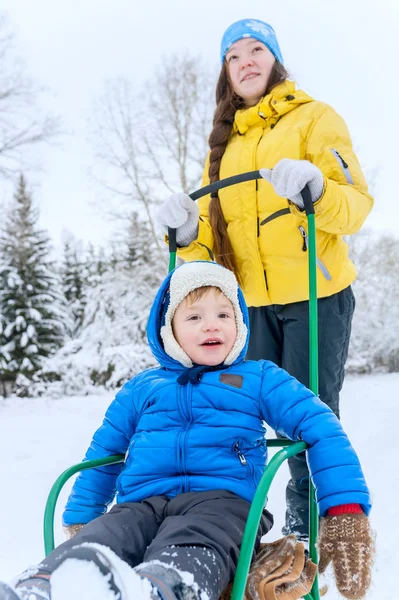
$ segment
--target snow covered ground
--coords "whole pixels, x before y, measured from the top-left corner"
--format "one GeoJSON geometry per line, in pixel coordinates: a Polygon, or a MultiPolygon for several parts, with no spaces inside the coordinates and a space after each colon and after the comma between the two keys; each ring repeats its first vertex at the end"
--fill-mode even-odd
{"type": "MultiPolygon", "coordinates": [[[[0,579],[8,580],[25,567],[39,561],[43,557],[42,524],[43,511],[49,489],[59,474],[70,465],[81,460],[93,432],[101,422],[105,410],[112,398],[111,393],[96,396],[70,397],[63,399],[44,398],[0,400],[0,579]]],[[[374,569],[373,587],[368,600],[399,600],[396,573],[398,552],[395,534],[399,518],[399,478],[398,473],[399,443],[397,433],[399,418],[399,374],[380,374],[346,379],[342,397],[342,421],[361,459],[368,482],[373,494],[374,506],[371,517],[373,527],[376,532],[377,557],[374,569]]],[[[268,508],[274,513],[276,525],[268,537],[269,541],[279,537],[285,508],[284,491],[287,472],[284,466],[278,474],[271,491],[268,508]]],[[[70,486],[67,485],[59,500],[56,522],[56,543],[63,541],[60,514],[70,486]]],[[[336,600],[340,596],[330,588],[327,600],[336,600]]]]}

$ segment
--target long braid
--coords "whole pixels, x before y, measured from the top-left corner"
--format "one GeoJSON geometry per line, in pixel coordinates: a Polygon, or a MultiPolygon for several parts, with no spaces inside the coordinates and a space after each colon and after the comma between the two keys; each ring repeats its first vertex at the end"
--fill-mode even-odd
{"type": "MultiPolygon", "coordinates": [[[[235,114],[238,109],[243,106],[243,101],[235,94],[230,85],[228,79],[226,67],[224,63],[220,74],[216,89],[216,108],[213,123],[213,128],[209,137],[210,153],[209,178],[211,183],[219,180],[220,163],[231,135],[235,114]]],[[[227,225],[223,214],[219,197],[217,193],[212,196],[209,208],[210,221],[213,232],[214,240],[214,251],[217,261],[225,267],[232,271],[238,276],[236,260],[227,231],[227,225]]]]}
{"type": "MultiPolygon", "coordinates": [[[[233,90],[229,80],[225,62],[222,67],[216,89],[216,108],[213,121],[213,128],[209,137],[210,155],[209,175],[210,183],[220,180],[220,166],[222,158],[231,135],[236,111],[244,107],[244,101],[233,90]]],[[[240,283],[240,279],[235,256],[227,231],[227,225],[223,213],[218,193],[212,195],[209,207],[209,215],[214,238],[214,252],[217,262],[234,272],[240,283]]],[[[281,63],[276,62],[270,76],[265,94],[269,93],[275,86],[286,80],[289,75],[281,63]]]]}

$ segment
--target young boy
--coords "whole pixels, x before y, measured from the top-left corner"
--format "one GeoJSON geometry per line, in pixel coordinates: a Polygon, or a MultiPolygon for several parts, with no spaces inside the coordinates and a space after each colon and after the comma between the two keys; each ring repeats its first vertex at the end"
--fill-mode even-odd
{"type": "MultiPolygon", "coordinates": [[[[0,599],[59,600],[66,598],[77,600],[100,600],[107,598],[169,600],[217,600],[234,576],[244,529],[251,502],[267,461],[264,421],[289,439],[307,441],[309,464],[316,490],[319,513],[323,517],[320,541],[321,561],[332,560],[336,568],[348,549],[348,539],[343,539],[342,530],[349,526],[352,531],[350,546],[360,548],[347,563],[346,574],[357,590],[352,598],[361,598],[369,578],[371,547],[367,515],[371,506],[369,492],[357,457],[338,420],[329,408],[296,380],[268,361],[244,361],[248,342],[248,315],[244,300],[233,273],[213,262],[195,262],[182,265],[167,276],[156,297],[150,315],[147,330],[150,347],[161,366],[141,372],[124,386],[110,406],[86,453],[87,460],[126,452],[125,464],[83,471],[76,480],[63,515],[64,524],[73,538],[59,546],[35,569],[30,569],[18,579],[13,589],[3,584],[0,588],[0,599]],[[106,512],[116,493],[116,504],[106,512]]],[[[274,523],[271,514],[264,509],[256,544],[274,523]]]]}

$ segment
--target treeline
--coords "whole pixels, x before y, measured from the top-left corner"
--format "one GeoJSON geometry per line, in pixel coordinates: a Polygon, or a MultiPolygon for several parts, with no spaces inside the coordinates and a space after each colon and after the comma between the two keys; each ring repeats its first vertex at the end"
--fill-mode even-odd
{"type": "Polygon", "coordinates": [[[51,386],[53,393],[67,393],[71,390],[87,393],[92,386],[119,384],[137,370],[151,363],[150,353],[146,350],[145,337],[146,316],[155,290],[166,272],[166,260],[160,255],[148,226],[132,213],[126,224],[126,234],[111,247],[104,249],[86,247],[70,235],[64,242],[61,257],[55,257],[48,234],[39,227],[37,210],[27,189],[25,178],[21,176],[13,200],[4,218],[0,234],[0,395],[43,393],[51,386]]]}
{"type": "MultiPolygon", "coordinates": [[[[98,392],[99,387],[116,388],[142,369],[155,365],[149,350],[145,332],[150,306],[160,283],[167,272],[166,247],[159,251],[150,227],[133,212],[127,222],[125,234],[110,247],[96,250],[69,236],[64,242],[61,256],[54,257],[47,233],[39,228],[37,210],[27,189],[25,179],[21,175],[13,200],[3,222],[0,238],[0,394],[30,395],[45,394],[56,395],[98,392]]],[[[399,317],[397,265],[399,253],[399,239],[388,235],[376,235],[365,230],[349,239],[351,256],[357,264],[358,278],[354,285],[357,304],[353,326],[348,367],[349,372],[363,373],[381,370],[399,372],[399,317]]]]}

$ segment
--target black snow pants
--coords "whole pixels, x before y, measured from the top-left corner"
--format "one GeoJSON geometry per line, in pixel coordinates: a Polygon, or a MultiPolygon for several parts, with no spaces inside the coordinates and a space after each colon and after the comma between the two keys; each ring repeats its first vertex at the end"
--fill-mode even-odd
{"type": "MultiPolygon", "coordinates": [[[[67,558],[68,550],[82,543],[95,542],[109,547],[123,560],[133,568],[144,562],[158,560],[167,564],[173,562],[173,566],[180,570],[192,573],[200,589],[208,594],[210,600],[217,600],[230,581],[234,578],[242,539],[250,504],[233,493],[225,490],[183,493],[171,499],[166,496],[154,496],[137,503],[123,503],[115,505],[109,512],[85,525],[74,537],[56,548],[40,565],[42,571],[51,573],[67,558]]],[[[256,540],[258,547],[261,537],[269,531],[273,523],[273,516],[264,509],[256,540]]]]}
{"type": "MultiPolygon", "coordinates": [[[[247,359],[252,360],[267,359],[283,368],[309,388],[309,303],[306,301],[284,305],[275,305],[249,308],[250,326],[251,331],[247,359]]],[[[351,326],[355,303],[353,292],[350,286],[342,291],[329,297],[318,299],[319,396],[339,418],[339,395],[344,381],[344,368],[348,353],[351,326]]],[[[293,533],[303,539],[308,539],[309,503],[309,473],[306,461],[305,452],[288,459],[291,478],[286,489],[286,524],[283,530],[284,536],[293,533]]]]}

